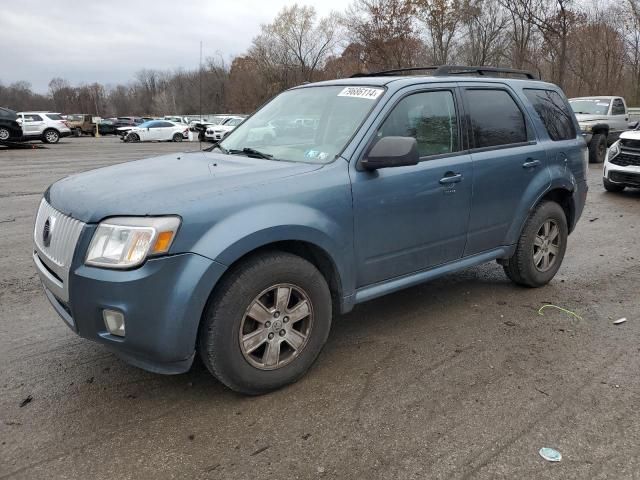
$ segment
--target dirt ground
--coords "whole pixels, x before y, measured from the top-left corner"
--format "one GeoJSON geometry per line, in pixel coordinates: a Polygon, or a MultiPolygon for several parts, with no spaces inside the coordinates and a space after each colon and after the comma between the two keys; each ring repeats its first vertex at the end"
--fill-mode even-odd
{"type": "Polygon", "coordinates": [[[71,173],[166,152],[197,148],[198,144],[121,144],[115,139],[72,138],[44,150],[0,151],[0,478],[128,479],[309,478],[370,479],[521,478],[640,478],[640,190],[606,194],[601,186],[601,166],[590,166],[590,190],[585,213],[570,239],[565,261],[555,280],[544,289],[522,289],[510,283],[496,263],[482,266],[360,305],[350,314],[336,319],[327,345],[312,371],[296,385],[258,398],[241,397],[220,385],[198,364],[190,373],[171,377],[152,374],[127,365],[99,345],[77,337],[53,311],[42,292],[30,258],[33,217],[43,191],[52,182],[71,173]],[[564,455],[561,463],[547,463],[537,454],[540,447],[554,447],[564,455]],[[551,308],[537,312],[546,301],[578,313],[581,319],[551,308]],[[629,320],[620,326],[612,323],[621,316],[629,320]]]}

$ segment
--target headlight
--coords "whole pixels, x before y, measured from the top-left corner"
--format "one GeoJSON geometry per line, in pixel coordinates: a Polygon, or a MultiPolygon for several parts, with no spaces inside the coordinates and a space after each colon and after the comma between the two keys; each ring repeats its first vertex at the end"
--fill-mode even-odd
{"type": "Polygon", "coordinates": [[[620,141],[618,140],[611,145],[608,150],[607,155],[608,160],[610,160],[614,158],[620,154],[620,141]]]}
{"type": "Polygon", "coordinates": [[[148,256],[158,255],[167,253],[173,241],[181,222],[180,218],[175,216],[165,217],[117,217],[108,219],[100,223],[92,238],[85,261],[87,265],[118,269],[131,268],[142,264],[148,256]]]}
{"type": "Polygon", "coordinates": [[[582,123],[584,124],[579,124],[581,131],[586,132],[591,132],[592,130],[592,125],[590,124],[586,124],[582,123]]]}

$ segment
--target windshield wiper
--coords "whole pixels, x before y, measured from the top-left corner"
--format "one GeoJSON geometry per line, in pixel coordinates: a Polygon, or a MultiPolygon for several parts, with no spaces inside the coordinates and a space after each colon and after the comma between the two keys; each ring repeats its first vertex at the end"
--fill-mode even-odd
{"type": "Polygon", "coordinates": [[[242,149],[230,149],[227,153],[234,154],[244,154],[248,156],[253,156],[264,159],[273,159],[273,155],[269,154],[251,148],[246,147],[242,149]]]}
{"type": "Polygon", "coordinates": [[[225,154],[229,154],[229,151],[228,151],[223,147],[220,145],[220,142],[216,142],[212,145],[202,150],[202,151],[209,152],[213,151],[216,148],[218,148],[221,152],[225,154]]]}

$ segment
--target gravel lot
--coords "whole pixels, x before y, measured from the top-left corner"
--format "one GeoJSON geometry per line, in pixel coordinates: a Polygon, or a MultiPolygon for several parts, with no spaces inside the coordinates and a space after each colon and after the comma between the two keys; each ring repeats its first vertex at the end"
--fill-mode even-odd
{"type": "Polygon", "coordinates": [[[33,217],[43,191],[51,183],[67,174],[162,153],[197,148],[198,144],[122,144],[114,138],[72,138],[43,150],[0,151],[0,478],[132,478],[275,478],[419,479],[462,478],[640,478],[640,239],[640,190],[607,195],[601,185],[601,166],[590,166],[590,193],[584,215],[570,241],[563,267],[550,286],[532,291],[511,285],[497,264],[485,265],[361,305],[350,314],[336,319],[329,342],[313,369],[297,385],[257,398],[242,397],[222,387],[198,364],[188,375],[160,376],[130,367],[99,345],[77,337],[59,319],[43,295],[30,258],[33,217]],[[544,446],[555,447],[564,455],[561,463],[546,463],[537,453],[544,446]],[[537,310],[547,301],[578,313],[582,319],[548,308],[541,317],[537,310]],[[627,316],[627,323],[615,327],[612,321],[627,316]]]}

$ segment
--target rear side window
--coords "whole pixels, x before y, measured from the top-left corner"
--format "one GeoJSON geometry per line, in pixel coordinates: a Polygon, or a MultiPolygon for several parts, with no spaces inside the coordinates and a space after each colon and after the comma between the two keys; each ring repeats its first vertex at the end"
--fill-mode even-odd
{"type": "Polygon", "coordinates": [[[400,100],[380,127],[377,133],[378,138],[393,136],[413,137],[417,140],[420,157],[445,154],[458,151],[458,130],[456,110],[452,91],[444,90],[417,93],[409,95],[400,100]]]}
{"type": "Polygon", "coordinates": [[[540,117],[551,139],[555,141],[574,139],[576,134],[571,112],[562,98],[557,92],[549,90],[539,89],[524,89],[524,93],[533,106],[540,117]]]}
{"type": "Polygon", "coordinates": [[[479,89],[467,89],[466,94],[468,101],[472,133],[475,148],[482,148],[522,143],[527,142],[527,135],[524,115],[509,93],[505,90],[479,89]]]}
{"type": "Polygon", "coordinates": [[[622,100],[618,98],[615,98],[613,102],[612,111],[612,115],[622,115],[626,114],[624,104],[622,100]]]}
{"type": "MultiPolygon", "coordinates": [[[[51,120],[57,121],[59,120],[63,120],[62,116],[58,114],[46,114],[47,117],[51,120]]],[[[82,120],[82,118],[79,119],[82,120]]]]}

